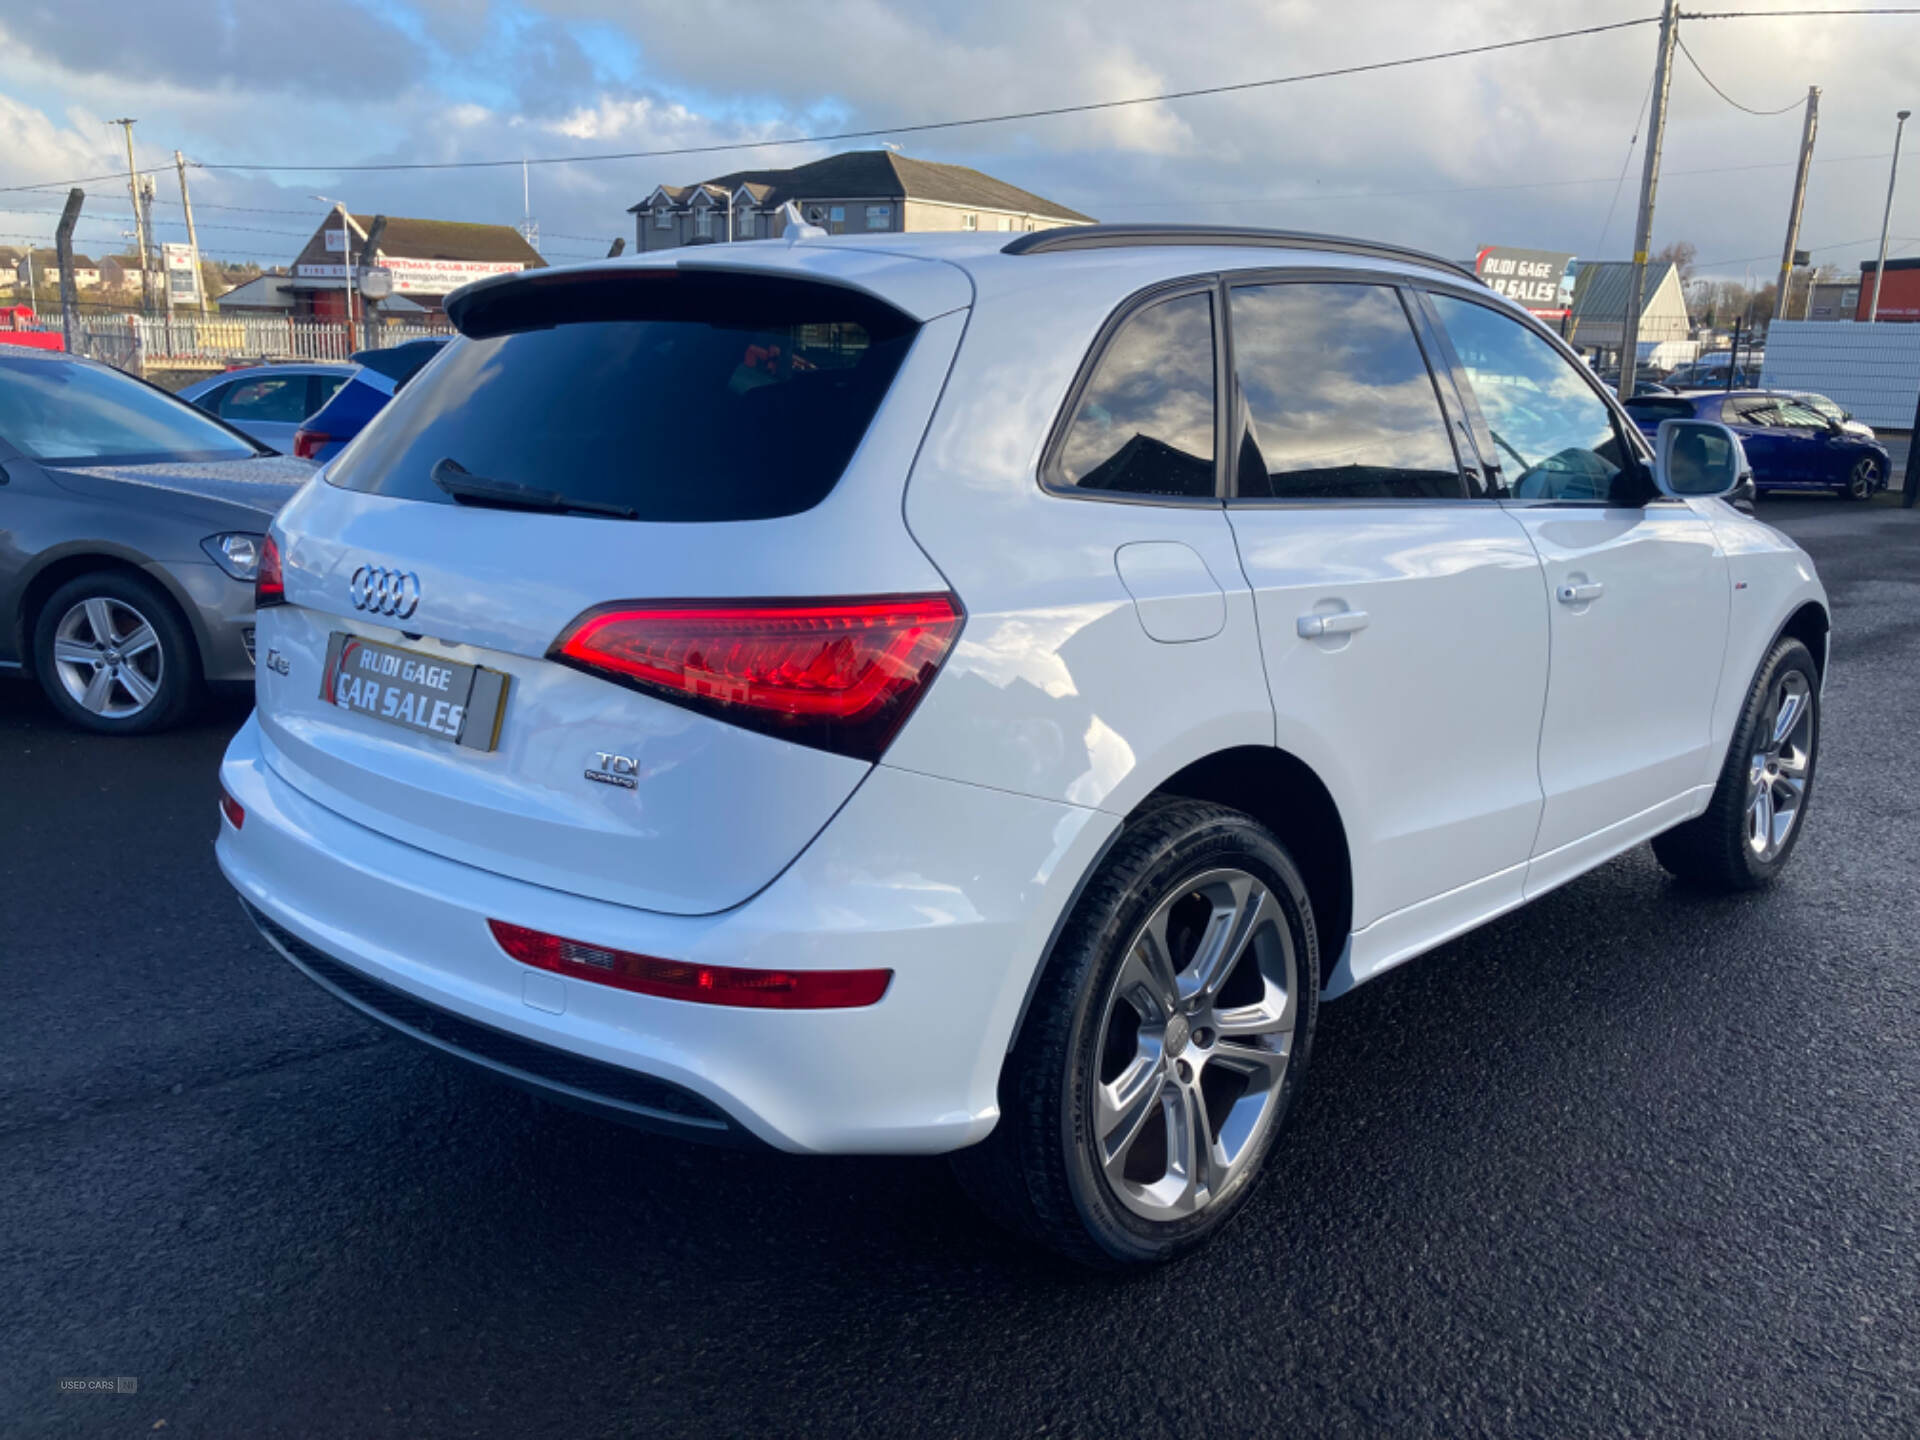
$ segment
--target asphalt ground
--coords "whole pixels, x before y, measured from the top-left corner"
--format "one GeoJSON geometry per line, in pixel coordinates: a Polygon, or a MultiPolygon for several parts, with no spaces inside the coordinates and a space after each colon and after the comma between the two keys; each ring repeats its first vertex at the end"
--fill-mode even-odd
{"type": "Polygon", "coordinates": [[[240,708],[164,737],[115,744],[61,730],[28,686],[0,683],[0,1435],[233,1436],[1506,1434],[1879,1436],[1920,1433],[1920,780],[1920,513],[1818,500],[1765,506],[1814,553],[1834,597],[1836,625],[1817,792],[1794,864],[1770,893],[1719,900],[1677,890],[1644,849],[1323,1009],[1311,1077],[1270,1183],[1214,1246],[1174,1268],[1122,1281],[1072,1272],[1004,1238],[972,1213],[938,1161],[822,1160],[685,1147],[544,1105],[364,1021],[302,978],[254,938],[213,864],[215,765],[240,708]],[[124,1377],[136,1393],[62,1392],[63,1377],[124,1377]]]}

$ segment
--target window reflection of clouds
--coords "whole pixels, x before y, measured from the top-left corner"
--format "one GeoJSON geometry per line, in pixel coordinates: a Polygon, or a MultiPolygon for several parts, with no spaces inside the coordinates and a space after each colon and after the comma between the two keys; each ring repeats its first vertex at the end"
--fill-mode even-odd
{"type": "Polygon", "coordinates": [[[1214,434],[1213,343],[1210,301],[1206,295],[1190,295],[1155,304],[1131,317],[1106,349],[1077,411],[1061,453],[1060,468],[1067,481],[1078,484],[1137,438],[1157,441],[1201,464],[1212,463],[1214,434]]]}
{"type": "MultiPolygon", "coordinates": [[[[1616,444],[1610,412],[1594,390],[1550,344],[1515,321],[1484,306],[1442,295],[1433,297],[1454,346],[1470,376],[1480,408],[1499,445],[1502,466],[1520,465],[1527,474],[1545,468],[1566,473],[1582,490],[1604,481],[1618,471],[1613,459],[1616,444]]],[[[1542,496],[1558,493],[1559,482],[1542,479],[1533,492],[1542,496]]],[[[1515,490],[1525,493],[1525,481],[1515,478],[1515,490]]]]}
{"type": "Polygon", "coordinates": [[[1455,460],[1428,372],[1398,298],[1388,288],[1368,285],[1282,284],[1234,288],[1231,299],[1236,364],[1260,454],[1277,494],[1395,483],[1384,472],[1454,475],[1455,460]]]}

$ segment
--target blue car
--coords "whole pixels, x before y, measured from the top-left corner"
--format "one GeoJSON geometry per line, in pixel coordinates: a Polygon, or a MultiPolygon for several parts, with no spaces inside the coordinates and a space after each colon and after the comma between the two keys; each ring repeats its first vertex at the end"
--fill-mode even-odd
{"type": "Polygon", "coordinates": [[[1646,436],[1653,438],[1662,419],[1677,418],[1708,420],[1727,424],[1739,437],[1750,462],[1756,489],[1826,490],[1864,501],[1887,486],[1890,473],[1890,455],[1883,445],[1811,407],[1802,397],[1782,391],[1735,390],[1664,396],[1635,396],[1626,407],[1646,436]]]}
{"type": "Polygon", "coordinates": [[[362,351],[350,357],[358,368],[321,408],[306,419],[293,436],[292,454],[297,458],[319,461],[329,460],[371,420],[405,384],[442,350],[449,339],[433,338],[406,342],[390,348],[362,351]]]}

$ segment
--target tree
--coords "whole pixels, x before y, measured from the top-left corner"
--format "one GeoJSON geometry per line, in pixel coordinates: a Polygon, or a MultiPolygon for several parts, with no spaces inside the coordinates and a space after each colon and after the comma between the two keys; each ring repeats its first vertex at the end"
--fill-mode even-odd
{"type": "Polygon", "coordinates": [[[1676,266],[1681,284],[1685,286],[1691,282],[1697,255],[1697,247],[1689,241],[1675,241],[1651,256],[1653,263],[1672,263],[1676,266]]]}

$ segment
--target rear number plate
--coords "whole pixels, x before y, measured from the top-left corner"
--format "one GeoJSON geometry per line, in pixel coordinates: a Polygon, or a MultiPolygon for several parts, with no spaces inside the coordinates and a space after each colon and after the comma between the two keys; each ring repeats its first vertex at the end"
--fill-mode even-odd
{"type": "Polygon", "coordinates": [[[503,673],[374,642],[337,631],[330,638],[320,698],[355,713],[482,751],[496,748],[509,678],[503,673]]]}

